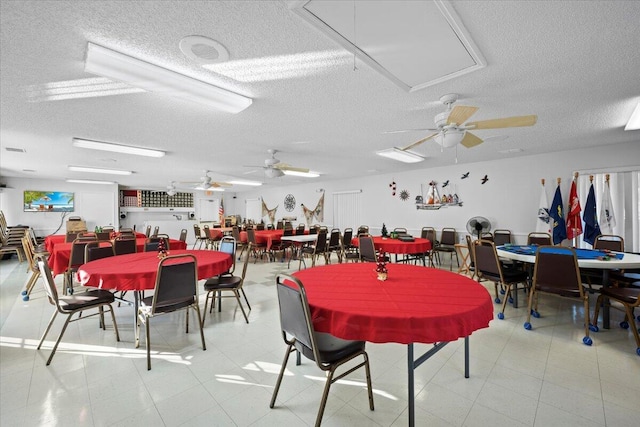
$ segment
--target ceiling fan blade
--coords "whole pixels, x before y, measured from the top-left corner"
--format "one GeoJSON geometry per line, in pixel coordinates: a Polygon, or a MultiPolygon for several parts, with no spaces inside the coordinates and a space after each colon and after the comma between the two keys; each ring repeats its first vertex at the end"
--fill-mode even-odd
{"type": "Polygon", "coordinates": [[[493,129],[513,127],[518,127],[531,126],[537,123],[537,115],[528,115],[526,116],[518,116],[506,118],[487,120],[467,123],[466,125],[471,129],[493,129]]]}
{"type": "Polygon", "coordinates": [[[461,141],[460,143],[464,146],[468,148],[471,148],[480,144],[484,141],[483,140],[477,136],[468,131],[466,131],[465,135],[461,141]]]}
{"type": "Polygon", "coordinates": [[[421,131],[419,132],[428,131],[436,131],[439,129],[435,128],[417,128],[415,129],[406,129],[389,131],[385,131],[382,133],[387,134],[405,133],[410,132],[416,132],[421,131]]]}
{"type": "Polygon", "coordinates": [[[308,173],[310,169],[304,168],[293,167],[283,163],[279,163],[273,166],[273,168],[284,171],[291,171],[304,173],[308,173]]]}
{"type": "Polygon", "coordinates": [[[460,125],[470,118],[478,109],[478,107],[466,106],[455,106],[449,115],[447,119],[447,124],[452,124],[454,123],[460,125]]]}
{"type": "Polygon", "coordinates": [[[405,151],[415,147],[415,146],[419,145],[428,140],[434,137],[440,133],[438,132],[435,133],[430,135],[407,146],[400,149],[403,151],[405,151]]]}
{"type": "Polygon", "coordinates": [[[225,182],[211,182],[210,185],[210,187],[218,188],[221,187],[231,187],[232,185],[232,184],[225,182]]]}

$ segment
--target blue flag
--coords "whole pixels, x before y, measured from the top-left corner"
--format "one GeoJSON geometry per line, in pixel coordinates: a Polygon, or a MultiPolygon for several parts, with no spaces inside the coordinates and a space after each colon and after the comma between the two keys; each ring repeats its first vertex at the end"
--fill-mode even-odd
{"type": "Polygon", "coordinates": [[[601,234],[597,218],[597,212],[594,187],[593,184],[591,184],[584,210],[583,219],[585,226],[583,240],[587,243],[593,245],[597,236],[601,234]]]}
{"type": "Polygon", "coordinates": [[[553,244],[559,244],[567,238],[566,229],[566,225],[563,212],[563,204],[561,194],[560,185],[558,185],[553,200],[549,214],[552,228],[553,244]]]}

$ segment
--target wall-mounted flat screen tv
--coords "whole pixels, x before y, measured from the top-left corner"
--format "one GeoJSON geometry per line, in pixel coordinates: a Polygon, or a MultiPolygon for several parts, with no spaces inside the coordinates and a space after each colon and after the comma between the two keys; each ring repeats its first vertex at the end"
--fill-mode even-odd
{"type": "Polygon", "coordinates": [[[23,208],[24,212],[74,212],[74,193],[66,192],[44,191],[24,191],[23,202],[24,200],[23,208]]]}

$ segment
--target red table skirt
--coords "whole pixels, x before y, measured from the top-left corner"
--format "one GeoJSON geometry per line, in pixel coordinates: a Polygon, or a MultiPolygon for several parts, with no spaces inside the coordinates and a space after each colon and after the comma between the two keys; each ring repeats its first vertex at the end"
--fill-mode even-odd
{"type": "MultiPolygon", "coordinates": [[[[431,243],[428,239],[418,238],[414,238],[414,242],[403,242],[397,239],[385,238],[376,235],[373,239],[375,248],[380,251],[387,253],[400,254],[409,254],[424,253],[430,251],[432,247],[431,243]]],[[[352,244],[358,247],[359,241],[357,237],[352,239],[352,244]]]]}
{"type": "MultiPolygon", "coordinates": [[[[120,291],[131,290],[145,290],[154,289],[159,260],[156,252],[139,252],[141,253],[122,255],[101,259],[85,264],[79,268],[77,275],[78,280],[84,285],[104,289],[112,289],[120,291]]],[[[223,252],[207,250],[171,250],[169,255],[192,254],[197,257],[198,279],[206,279],[220,274],[229,270],[233,261],[230,255],[223,252]]]]}
{"type": "Polygon", "coordinates": [[[453,273],[432,268],[402,264],[387,264],[388,278],[385,282],[377,280],[374,263],[354,263],[350,264],[336,264],[311,268],[294,273],[302,282],[306,290],[316,331],[330,333],[343,339],[362,340],[379,343],[389,342],[404,343],[431,343],[456,340],[469,335],[475,330],[487,327],[493,318],[493,305],[490,295],[484,287],[469,278],[453,273]]]}
{"type": "MultiPolygon", "coordinates": [[[[255,230],[256,244],[265,244],[268,250],[270,250],[273,243],[275,242],[279,242],[284,232],[285,231],[281,229],[276,230],[255,230]]],[[[240,234],[240,238],[241,242],[247,242],[248,240],[247,232],[243,230],[240,234]]]]}
{"type": "MultiPolygon", "coordinates": [[[[68,267],[72,243],[56,243],[50,253],[48,263],[54,276],[63,273],[68,267]]],[[[187,248],[186,243],[175,239],[170,239],[169,244],[169,250],[183,250],[187,248]]],[[[146,239],[146,237],[137,237],[136,240],[137,252],[143,252],[146,239]]]]}

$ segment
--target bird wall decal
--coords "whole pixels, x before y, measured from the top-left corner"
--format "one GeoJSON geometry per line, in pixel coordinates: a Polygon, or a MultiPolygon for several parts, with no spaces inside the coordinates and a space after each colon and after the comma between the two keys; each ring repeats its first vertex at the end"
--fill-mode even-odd
{"type": "Polygon", "coordinates": [[[484,184],[489,180],[487,175],[486,175],[482,178],[481,182],[482,180],[482,184],[484,184]]]}
{"type": "Polygon", "coordinates": [[[464,174],[463,174],[461,178],[461,179],[465,179],[469,177],[469,172],[468,172],[464,174]]]}
{"type": "Polygon", "coordinates": [[[448,180],[446,181],[442,184],[443,189],[444,188],[447,187],[449,184],[449,180],[448,180]]]}

